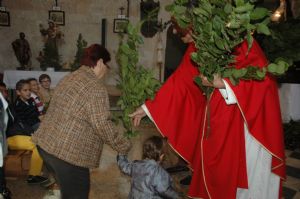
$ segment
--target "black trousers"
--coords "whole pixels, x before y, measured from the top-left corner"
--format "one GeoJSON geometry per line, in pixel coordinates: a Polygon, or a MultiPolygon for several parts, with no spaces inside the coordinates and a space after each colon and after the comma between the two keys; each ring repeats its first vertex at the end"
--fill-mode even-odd
{"type": "Polygon", "coordinates": [[[81,167],[73,165],[54,156],[48,153],[38,146],[37,146],[39,153],[43,159],[45,164],[49,171],[53,173],[60,187],[62,199],[88,199],[89,192],[90,186],[90,174],[88,168],[81,167]]]}
{"type": "Polygon", "coordinates": [[[0,194],[3,192],[6,186],[6,183],[4,171],[4,167],[2,167],[4,166],[0,167],[0,194]]]}

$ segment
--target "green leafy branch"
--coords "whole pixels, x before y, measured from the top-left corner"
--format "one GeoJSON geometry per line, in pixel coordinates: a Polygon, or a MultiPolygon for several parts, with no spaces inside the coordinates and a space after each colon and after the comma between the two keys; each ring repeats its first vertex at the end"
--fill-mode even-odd
{"type": "MultiPolygon", "coordinates": [[[[191,26],[193,30],[192,34],[197,51],[191,54],[191,58],[199,67],[200,73],[207,77],[210,82],[212,82],[215,74],[219,74],[223,77],[227,77],[231,80],[233,84],[237,84],[240,79],[249,80],[249,79],[258,80],[263,80],[267,72],[276,75],[282,75],[288,68],[289,64],[282,60],[271,64],[264,68],[260,68],[255,66],[251,66],[241,69],[236,69],[232,66],[235,62],[235,57],[233,54],[234,48],[246,39],[248,43],[248,51],[252,47],[253,39],[252,35],[255,31],[260,34],[270,35],[270,31],[268,27],[270,20],[270,12],[264,8],[255,8],[252,2],[241,0],[228,1],[220,0],[198,0],[191,7],[187,8],[188,0],[175,0],[173,4],[167,6],[166,10],[170,12],[180,27],[184,29],[191,26]]],[[[214,89],[206,87],[201,84],[201,79],[197,76],[195,80],[208,96],[214,89]]]]}
{"type": "Polygon", "coordinates": [[[133,129],[131,119],[128,115],[131,113],[147,99],[153,98],[156,91],[160,86],[160,82],[153,77],[153,72],[144,68],[144,67],[138,64],[139,59],[139,53],[138,51],[139,45],[144,44],[141,36],[139,33],[140,28],[140,24],[134,27],[130,22],[126,29],[126,35],[122,34],[116,58],[120,68],[120,78],[118,86],[122,93],[119,100],[117,104],[121,107],[122,112],[122,120],[123,124],[126,129],[126,136],[131,137],[136,136],[138,132],[133,129]]]}

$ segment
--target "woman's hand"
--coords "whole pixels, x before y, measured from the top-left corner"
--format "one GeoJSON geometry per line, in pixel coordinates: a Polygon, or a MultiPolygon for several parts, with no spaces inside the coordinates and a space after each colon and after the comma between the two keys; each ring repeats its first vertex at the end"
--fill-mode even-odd
{"type": "Polygon", "coordinates": [[[145,116],[146,116],[146,114],[144,110],[140,107],[136,109],[136,111],[130,114],[129,113],[129,117],[133,118],[133,122],[134,126],[138,126],[140,123],[141,119],[145,116]]]}
{"type": "Polygon", "coordinates": [[[225,85],[220,75],[218,74],[214,74],[214,78],[212,83],[208,81],[207,77],[202,75],[201,73],[199,76],[201,78],[202,82],[203,85],[206,86],[212,87],[216,88],[221,89],[225,88],[225,85]]]}

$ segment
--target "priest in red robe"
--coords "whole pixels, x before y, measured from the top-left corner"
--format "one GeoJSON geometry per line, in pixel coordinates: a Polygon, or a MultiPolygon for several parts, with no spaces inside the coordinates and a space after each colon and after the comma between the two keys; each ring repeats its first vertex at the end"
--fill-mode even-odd
{"type": "MultiPolygon", "coordinates": [[[[132,114],[134,125],[138,125],[141,118],[147,115],[155,124],[162,136],[167,137],[170,145],[180,156],[188,162],[193,172],[193,175],[188,195],[193,198],[230,199],[238,198],[243,199],[269,199],[280,198],[281,190],[281,183],[285,178],[284,148],[282,124],[279,103],[278,91],[275,79],[268,75],[263,81],[243,80],[237,85],[233,85],[228,79],[215,76],[214,81],[211,83],[199,73],[197,68],[190,58],[191,53],[196,50],[191,36],[188,32],[181,40],[190,44],[178,68],[164,84],[158,92],[153,100],[148,100],[132,114]],[[204,85],[211,86],[215,88],[209,101],[194,81],[195,76],[200,76],[204,85]]],[[[268,64],[267,60],[257,42],[255,40],[248,54],[248,45],[245,41],[235,48],[236,61],[235,68],[242,68],[250,65],[263,67],[268,64]]]]}

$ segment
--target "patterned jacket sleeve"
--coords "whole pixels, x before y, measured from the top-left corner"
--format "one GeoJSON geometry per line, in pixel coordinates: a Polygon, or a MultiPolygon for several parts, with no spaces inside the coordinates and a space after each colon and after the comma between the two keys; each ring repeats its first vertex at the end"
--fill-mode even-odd
{"type": "Polygon", "coordinates": [[[155,189],[158,193],[158,194],[164,198],[173,199],[178,199],[179,197],[178,193],[175,190],[172,184],[173,184],[172,178],[170,176],[164,169],[160,167],[156,172],[159,172],[153,176],[155,176],[153,179],[153,184],[155,185],[155,189]]]}
{"type": "Polygon", "coordinates": [[[133,165],[132,162],[129,162],[126,155],[118,155],[117,158],[117,162],[119,167],[122,172],[130,176],[132,175],[132,169],[133,165]]]}
{"type": "Polygon", "coordinates": [[[92,88],[91,93],[88,99],[87,106],[88,110],[87,113],[90,120],[90,125],[95,129],[95,133],[99,134],[99,138],[103,140],[103,142],[107,144],[116,151],[121,154],[126,154],[129,150],[131,145],[128,139],[124,137],[123,133],[119,133],[110,118],[108,95],[105,89],[100,87],[92,88]]]}

